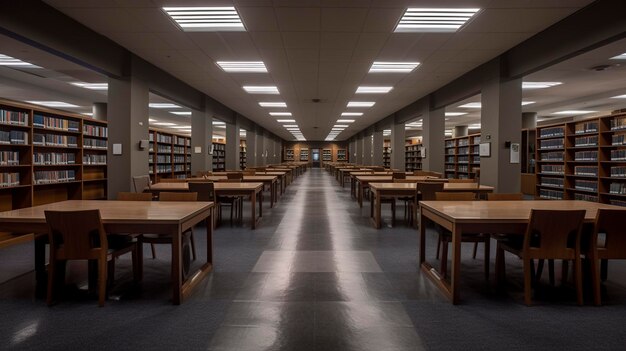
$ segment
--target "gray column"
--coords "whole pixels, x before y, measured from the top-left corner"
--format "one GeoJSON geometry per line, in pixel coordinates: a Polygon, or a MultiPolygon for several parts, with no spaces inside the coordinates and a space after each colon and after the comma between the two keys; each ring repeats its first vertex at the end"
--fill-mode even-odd
{"type": "Polygon", "coordinates": [[[266,141],[266,139],[263,131],[261,131],[257,133],[257,159],[256,157],[257,166],[262,166],[262,167],[267,165],[265,157],[263,157],[267,146],[266,141]]]}
{"type": "Polygon", "coordinates": [[[398,124],[394,123],[391,128],[391,151],[392,149],[391,157],[391,161],[390,165],[392,169],[398,169],[404,171],[406,167],[405,160],[405,145],[406,141],[405,132],[405,124],[403,123],[398,124]]]}
{"type": "Polygon", "coordinates": [[[505,147],[505,142],[520,143],[522,122],[521,103],[522,92],[521,85],[522,80],[518,79],[502,83],[498,78],[484,84],[481,94],[482,101],[481,122],[481,142],[490,142],[491,157],[481,157],[481,184],[494,186],[496,192],[516,193],[520,192],[521,172],[521,163],[510,164],[510,149],[505,147]]]}
{"type": "Polygon", "coordinates": [[[348,148],[349,146],[348,158],[348,162],[351,163],[356,163],[357,147],[356,148],[357,142],[356,138],[349,142],[348,148]]]}
{"type": "Polygon", "coordinates": [[[281,145],[279,140],[275,139],[273,139],[273,147],[272,162],[270,163],[275,164],[280,163],[280,161],[279,159],[281,155],[281,145]]]}
{"type": "Polygon", "coordinates": [[[456,125],[453,131],[453,136],[454,138],[458,137],[467,136],[468,134],[468,126],[466,125],[458,125],[457,127],[456,125]]]}
{"type": "Polygon", "coordinates": [[[373,154],[372,165],[377,166],[383,166],[383,161],[384,142],[383,131],[376,131],[373,135],[373,150],[372,148],[373,154]]]}
{"type": "Polygon", "coordinates": [[[440,172],[444,172],[445,123],[445,108],[426,112],[423,116],[422,159],[422,168],[425,170],[440,172]]]}
{"type": "Polygon", "coordinates": [[[239,159],[240,141],[239,126],[236,120],[234,124],[226,123],[226,137],[225,164],[226,170],[240,170],[240,165],[239,159]]]}
{"type": "Polygon", "coordinates": [[[537,124],[537,113],[535,112],[526,112],[522,113],[522,128],[525,129],[535,129],[537,124]]]}
{"type": "Polygon", "coordinates": [[[211,148],[212,135],[213,131],[212,118],[206,111],[202,111],[192,110],[191,123],[192,130],[191,141],[191,166],[192,174],[201,171],[212,171],[212,155],[208,154],[211,148]]]}
{"type": "Polygon", "coordinates": [[[92,107],[93,116],[92,117],[97,120],[106,121],[107,119],[107,103],[94,103],[92,107]]]}
{"type": "Polygon", "coordinates": [[[257,162],[256,156],[257,150],[256,146],[257,140],[257,136],[255,130],[248,130],[246,134],[246,139],[247,155],[246,153],[247,161],[247,167],[257,167],[257,162]]]}
{"type": "Polygon", "coordinates": [[[362,165],[363,163],[363,137],[359,137],[356,141],[356,154],[355,163],[362,165]]]}
{"type": "Polygon", "coordinates": [[[149,92],[147,84],[135,77],[125,77],[120,79],[109,79],[108,92],[108,128],[109,134],[108,141],[109,145],[107,155],[108,175],[108,199],[115,199],[118,192],[125,192],[133,190],[132,176],[149,175],[149,148],[139,149],[139,140],[148,140],[149,92]],[[122,155],[113,155],[113,146],[117,144],[121,144],[122,155]]]}
{"type": "Polygon", "coordinates": [[[372,135],[368,135],[363,138],[363,156],[364,154],[363,160],[363,164],[366,165],[372,165],[372,135]]]}

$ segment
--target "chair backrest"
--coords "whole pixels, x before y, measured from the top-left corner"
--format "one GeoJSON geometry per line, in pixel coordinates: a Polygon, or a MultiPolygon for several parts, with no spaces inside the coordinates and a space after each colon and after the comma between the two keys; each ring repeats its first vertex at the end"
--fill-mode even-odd
{"type": "Polygon", "coordinates": [[[393,182],[396,183],[413,183],[417,182],[415,180],[407,179],[393,179],[393,182]]]}
{"type": "Polygon", "coordinates": [[[228,179],[217,179],[217,182],[222,183],[238,183],[242,182],[242,179],[230,179],[226,178],[228,179]]]}
{"type": "Polygon", "coordinates": [[[532,209],[529,222],[524,238],[523,254],[525,258],[537,258],[574,259],[576,254],[580,252],[580,237],[585,214],[585,210],[540,210],[532,209]]]}
{"type": "Polygon", "coordinates": [[[255,169],[258,171],[262,172],[266,171],[266,167],[256,167],[255,169]]]}
{"type": "Polygon", "coordinates": [[[60,259],[96,259],[107,253],[108,247],[107,237],[102,224],[99,210],[82,210],[78,211],[45,211],[45,217],[49,228],[48,237],[50,245],[51,254],[60,259]]]}
{"type": "Polygon", "coordinates": [[[490,201],[514,201],[523,200],[523,194],[521,193],[488,193],[487,196],[487,200],[490,201]]]}
{"type": "Polygon", "coordinates": [[[152,201],[152,194],[150,193],[142,193],[122,192],[118,192],[117,195],[117,200],[122,201],[152,201]]]}
{"type": "Polygon", "coordinates": [[[377,172],[383,171],[386,169],[382,166],[374,166],[370,167],[372,169],[372,171],[377,172]]]}
{"type": "Polygon", "coordinates": [[[146,188],[150,188],[151,183],[149,175],[143,175],[141,176],[133,176],[132,178],[133,180],[134,192],[139,193],[143,193],[146,188]]]}
{"type": "Polygon", "coordinates": [[[188,181],[184,178],[161,178],[159,182],[162,183],[183,183],[188,181]]]}
{"type": "Polygon", "coordinates": [[[211,201],[215,202],[215,193],[214,186],[213,182],[188,182],[189,191],[197,193],[197,201],[211,201]]]}
{"type": "Polygon", "coordinates": [[[246,170],[244,171],[243,172],[243,176],[253,176],[257,173],[256,172],[255,170],[246,170]]]}
{"type": "Polygon", "coordinates": [[[448,180],[449,183],[475,183],[475,179],[452,179],[454,178],[448,180]]]}
{"type": "Polygon", "coordinates": [[[435,194],[438,192],[442,192],[444,188],[444,183],[426,182],[417,182],[417,190],[421,195],[419,200],[426,201],[431,201],[436,200],[435,194]]]}
{"type": "Polygon", "coordinates": [[[208,173],[207,171],[197,171],[196,173],[196,177],[206,177],[208,173]]]}
{"type": "Polygon", "coordinates": [[[435,200],[440,201],[470,201],[475,200],[475,194],[471,192],[436,192],[435,195],[435,200]]]}
{"type": "Polygon", "coordinates": [[[197,201],[198,195],[196,192],[161,192],[159,195],[159,201],[197,201]]]}
{"type": "Polygon", "coordinates": [[[626,228],[626,210],[620,209],[599,209],[597,213],[595,223],[593,235],[591,239],[591,249],[598,250],[598,258],[602,258],[621,259],[626,258],[626,235],[623,234],[624,228],[626,228]],[[600,240],[600,234],[604,235],[604,240],[600,240]]]}
{"type": "Polygon", "coordinates": [[[406,173],[404,172],[393,172],[392,175],[392,179],[406,179],[406,173]]]}
{"type": "Polygon", "coordinates": [[[243,174],[238,172],[234,172],[232,173],[227,173],[227,179],[241,179],[243,178],[243,174]]]}
{"type": "Polygon", "coordinates": [[[421,170],[414,170],[413,173],[413,175],[418,176],[428,176],[430,172],[421,170]]]}

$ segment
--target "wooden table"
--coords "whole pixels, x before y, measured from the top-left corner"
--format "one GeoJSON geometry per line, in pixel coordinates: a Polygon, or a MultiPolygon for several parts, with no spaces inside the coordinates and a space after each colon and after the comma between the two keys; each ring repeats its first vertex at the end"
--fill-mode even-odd
{"type": "MultiPolygon", "coordinates": [[[[172,236],[172,281],[173,285],[172,300],[174,304],[179,304],[190,294],[193,289],[212,269],[213,258],[212,221],[211,215],[214,204],[210,202],[193,202],[113,201],[91,200],[70,200],[54,203],[4,212],[0,212],[0,230],[5,231],[40,234],[35,245],[35,267],[38,284],[46,282],[45,275],[45,235],[40,235],[48,232],[44,210],[67,211],[98,209],[100,213],[107,234],[135,233],[140,234],[166,234],[172,236]],[[192,273],[184,282],[182,270],[182,233],[203,221],[205,221],[207,230],[207,260],[198,271],[192,273]]],[[[138,269],[142,271],[142,263],[138,269]]]]}
{"type": "MultiPolygon", "coordinates": [[[[270,175],[243,175],[242,182],[247,183],[253,183],[260,182],[270,187],[270,208],[273,208],[274,204],[278,200],[277,185],[278,180],[278,176],[270,175]]],[[[187,178],[187,181],[198,181],[205,180],[217,182],[217,181],[227,179],[227,176],[217,175],[213,175],[200,178],[187,178]]]]}
{"type": "Polygon", "coordinates": [[[530,215],[531,209],[586,210],[585,223],[592,223],[595,219],[597,210],[601,208],[621,208],[616,206],[585,201],[563,200],[535,200],[531,201],[420,201],[420,210],[421,222],[419,234],[419,262],[422,270],[450,300],[454,304],[458,304],[460,300],[461,237],[463,233],[502,233],[523,235],[526,229],[530,215]],[[425,228],[426,219],[435,222],[452,232],[452,249],[450,283],[442,279],[440,273],[425,260],[426,239],[425,228]]]}
{"type": "MultiPolygon", "coordinates": [[[[417,196],[417,183],[385,183],[375,182],[369,184],[371,192],[370,201],[371,202],[370,213],[373,225],[377,229],[381,229],[381,202],[378,200],[382,197],[413,197],[417,196]]],[[[444,183],[444,192],[453,191],[460,191],[482,193],[493,192],[493,187],[483,185],[479,186],[471,183],[444,183]]]]}
{"type": "MultiPolygon", "coordinates": [[[[249,196],[251,200],[251,225],[252,229],[256,229],[258,223],[262,217],[263,183],[233,183],[226,182],[222,183],[214,183],[214,188],[217,196],[249,196]],[[258,197],[259,213],[259,218],[256,217],[256,207],[257,199],[258,197]]],[[[147,187],[144,191],[150,192],[157,194],[163,191],[166,192],[185,192],[189,191],[187,182],[173,183],[162,183],[164,182],[151,185],[149,189],[147,187]]]]}
{"type": "MultiPolygon", "coordinates": [[[[391,175],[366,175],[362,176],[358,176],[354,177],[356,181],[351,183],[358,183],[358,192],[355,185],[350,187],[354,187],[355,196],[356,196],[359,207],[363,207],[364,190],[368,188],[370,183],[379,182],[393,182],[393,179],[391,175]]],[[[440,178],[429,176],[419,176],[407,175],[405,179],[408,181],[420,182],[424,181],[435,182],[447,182],[449,179],[440,178]]],[[[454,191],[455,188],[450,188],[454,190],[443,190],[446,191],[454,191]]]]}

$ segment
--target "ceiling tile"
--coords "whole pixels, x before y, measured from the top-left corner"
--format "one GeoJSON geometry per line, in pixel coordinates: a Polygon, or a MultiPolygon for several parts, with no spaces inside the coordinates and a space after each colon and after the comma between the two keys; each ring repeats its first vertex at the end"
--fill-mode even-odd
{"type": "Polygon", "coordinates": [[[373,8],[368,11],[363,30],[365,32],[376,32],[391,33],[402,16],[404,12],[405,8],[391,8],[387,9],[373,8]]]}
{"type": "Polygon", "coordinates": [[[321,15],[321,31],[340,32],[342,31],[347,32],[361,32],[368,12],[368,9],[358,8],[359,9],[351,8],[322,8],[321,15]]]}
{"type": "Polygon", "coordinates": [[[282,32],[282,34],[285,48],[320,48],[320,32],[282,32]]]}
{"type": "Polygon", "coordinates": [[[242,7],[237,9],[248,32],[261,31],[278,31],[279,29],[274,13],[274,9],[271,7],[242,7]]]}
{"type": "Polygon", "coordinates": [[[333,32],[321,32],[321,42],[320,47],[326,49],[340,49],[344,50],[346,49],[350,50],[355,47],[359,39],[359,33],[333,32]]]}
{"type": "Polygon", "coordinates": [[[305,8],[283,7],[278,7],[274,10],[279,23],[279,27],[281,31],[320,31],[320,8],[305,8]]]}
{"type": "Polygon", "coordinates": [[[283,49],[283,40],[281,34],[278,32],[251,32],[250,35],[255,45],[259,49],[283,49]]]}

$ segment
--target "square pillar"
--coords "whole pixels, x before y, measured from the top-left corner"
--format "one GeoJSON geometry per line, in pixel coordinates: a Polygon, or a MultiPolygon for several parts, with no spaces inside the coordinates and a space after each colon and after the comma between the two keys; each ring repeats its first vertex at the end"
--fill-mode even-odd
{"type": "Polygon", "coordinates": [[[423,114],[422,159],[422,169],[427,171],[444,172],[445,156],[445,108],[441,108],[436,110],[428,111],[423,114]]]}
{"type": "Polygon", "coordinates": [[[363,139],[363,164],[366,165],[372,165],[372,137],[370,134],[369,136],[365,136],[363,139]]]}
{"type": "Polygon", "coordinates": [[[212,155],[208,154],[211,149],[212,137],[213,130],[212,117],[205,111],[192,110],[191,123],[192,128],[191,141],[191,165],[192,175],[194,175],[200,171],[212,171],[212,155]]]}
{"type": "Polygon", "coordinates": [[[406,167],[405,152],[406,137],[405,136],[405,124],[403,123],[398,124],[394,123],[391,129],[391,165],[390,163],[392,169],[397,169],[401,171],[404,171],[406,167]]]}
{"type": "Polygon", "coordinates": [[[256,160],[257,166],[261,166],[262,167],[267,165],[266,159],[264,156],[265,151],[267,147],[266,140],[265,136],[263,131],[261,131],[257,133],[257,156],[256,160]]]}
{"type": "Polygon", "coordinates": [[[236,120],[235,123],[226,123],[226,139],[225,164],[226,170],[239,170],[240,168],[239,154],[240,150],[240,139],[239,126],[236,120]]]}
{"type": "Polygon", "coordinates": [[[384,144],[384,140],[383,131],[376,131],[373,135],[373,143],[372,150],[373,156],[372,161],[372,165],[377,166],[383,166],[384,162],[383,158],[384,144]]]}
{"type": "Polygon", "coordinates": [[[247,160],[247,167],[256,167],[257,165],[256,155],[257,151],[256,145],[257,141],[257,136],[255,130],[248,130],[246,133],[246,142],[247,152],[246,156],[247,160]]]}
{"type": "Polygon", "coordinates": [[[363,137],[359,137],[356,142],[356,156],[355,163],[362,165],[363,163],[363,137]]]}

